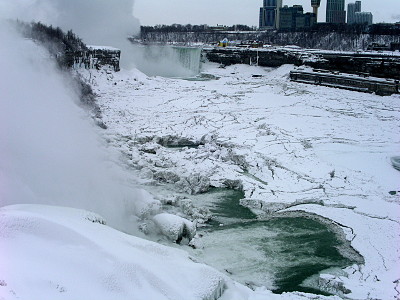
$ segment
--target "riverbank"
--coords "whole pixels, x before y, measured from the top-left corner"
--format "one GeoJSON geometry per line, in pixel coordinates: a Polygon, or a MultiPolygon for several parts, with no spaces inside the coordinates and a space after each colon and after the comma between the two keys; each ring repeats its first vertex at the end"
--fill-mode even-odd
{"type": "Polygon", "coordinates": [[[260,216],[289,211],[303,211],[316,214],[330,220],[342,229],[351,245],[363,256],[365,263],[346,268],[343,274],[321,274],[318,281],[333,290],[343,288],[350,291],[346,296],[351,299],[394,299],[398,298],[399,240],[400,226],[398,220],[400,173],[391,166],[390,157],[395,156],[399,148],[398,131],[400,121],[398,96],[383,97],[355,92],[289,82],[288,75],[293,66],[284,66],[274,69],[237,65],[221,69],[212,65],[207,72],[221,79],[198,82],[145,76],[137,71],[112,74],[102,71],[82,71],[95,87],[110,143],[124,153],[130,165],[142,178],[142,183],[147,185],[169,183],[174,185],[178,191],[188,193],[206,192],[212,187],[243,189],[244,197],[241,203],[253,209],[260,216]],[[175,148],[164,147],[172,144],[175,148]]]}
{"type": "Polygon", "coordinates": [[[400,52],[355,51],[353,52],[320,50],[314,49],[306,49],[294,46],[280,47],[254,48],[226,47],[215,47],[205,46],[202,51],[204,56],[208,61],[224,65],[241,64],[255,65],[265,67],[278,67],[287,64],[293,64],[299,66],[307,66],[318,69],[322,69],[360,75],[367,75],[382,78],[400,79],[400,52]]]}
{"type": "MultiPolygon", "coordinates": [[[[174,43],[180,43],[186,45],[191,45],[196,43],[207,44],[214,44],[226,38],[230,41],[252,41],[257,40],[265,44],[280,45],[296,45],[303,48],[326,49],[341,51],[348,51],[367,50],[368,46],[373,43],[382,44],[398,43],[400,40],[399,36],[395,34],[390,35],[376,34],[357,34],[333,32],[287,32],[265,31],[244,31],[246,32],[233,31],[189,32],[141,32],[140,42],[165,44],[174,43]]],[[[138,41],[132,38],[131,41],[138,41]]]]}

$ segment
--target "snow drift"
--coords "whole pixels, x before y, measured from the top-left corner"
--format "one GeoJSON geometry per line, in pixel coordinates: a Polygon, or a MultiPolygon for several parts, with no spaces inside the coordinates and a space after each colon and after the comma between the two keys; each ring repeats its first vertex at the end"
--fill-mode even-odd
{"type": "Polygon", "coordinates": [[[101,217],[81,210],[66,208],[32,205],[11,206],[0,209],[0,255],[8,260],[0,260],[0,299],[50,299],[75,299],[100,300],[137,299],[212,300],[220,297],[224,288],[224,280],[221,274],[207,266],[193,262],[186,252],[170,248],[119,232],[102,224],[101,217]],[[29,244],[29,251],[25,250],[29,244]]]}

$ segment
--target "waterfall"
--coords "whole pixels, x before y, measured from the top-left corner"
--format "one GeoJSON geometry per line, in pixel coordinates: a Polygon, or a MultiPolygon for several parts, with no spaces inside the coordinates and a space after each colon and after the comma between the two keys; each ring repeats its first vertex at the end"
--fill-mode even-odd
{"type": "Polygon", "coordinates": [[[193,75],[196,75],[200,73],[200,69],[201,65],[200,61],[201,55],[201,49],[199,48],[187,47],[173,47],[173,58],[175,61],[186,69],[190,71],[193,75]]]}
{"type": "Polygon", "coordinates": [[[150,76],[157,76],[183,78],[194,77],[199,74],[201,66],[201,49],[193,47],[163,46],[155,45],[148,45],[144,46],[136,46],[134,50],[135,62],[136,67],[147,75],[150,76]]]}

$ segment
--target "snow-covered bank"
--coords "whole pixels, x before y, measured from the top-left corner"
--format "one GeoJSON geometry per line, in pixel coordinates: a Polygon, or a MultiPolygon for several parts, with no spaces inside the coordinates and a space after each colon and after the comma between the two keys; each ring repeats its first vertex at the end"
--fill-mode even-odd
{"type": "Polygon", "coordinates": [[[214,300],[220,297],[225,288],[224,276],[210,267],[194,262],[185,251],[170,248],[117,231],[105,225],[105,220],[96,214],[69,208],[33,205],[22,205],[0,208],[0,253],[2,258],[0,262],[0,299],[50,299],[85,299],[89,300],[134,299],[214,300]]]}
{"type": "Polygon", "coordinates": [[[390,157],[398,155],[399,144],[398,131],[400,120],[398,96],[385,97],[301,84],[288,81],[288,72],[294,67],[286,66],[274,70],[245,66],[232,66],[225,69],[212,68],[207,71],[221,79],[216,81],[198,82],[147,77],[136,71],[111,74],[103,71],[86,74],[97,92],[111,143],[125,154],[131,163],[149,183],[176,183],[176,188],[189,193],[204,191],[211,187],[242,188],[246,196],[242,203],[266,214],[283,211],[287,209],[309,211],[332,220],[343,229],[353,246],[365,259],[364,266],[347,269],[343,278],[326,279],[327,275],[321,275],[321,281],[331,288],[343,286],[351,292],[345,296],[354,299],[396,299],[400,293],[396,290],[399,278],[399,207],[400,173],[391,166],[390,157]]]}
{"type": "Polygon", "coordinates": [[[106,220],[96,214],[81,210],[60,207],[36,205],[15,205],[0,208],[0,255],[5,259],[0,260],[0,299],[10,300],[19,299],[40,299],[47,300],[67,299],[110,300],[141,299],[161,300],[165,299],[184,300],[255,300],[262,299],[279,300],[283,299],[287,300],[328,299],[327,297],[313,296],[301,293],[275,295],[264,289],[260,289],[255,292],[230,280],[224,275],[205,265],[197,263],[184,251],[167,247],[116,231],[105,224],[106,220]]]}

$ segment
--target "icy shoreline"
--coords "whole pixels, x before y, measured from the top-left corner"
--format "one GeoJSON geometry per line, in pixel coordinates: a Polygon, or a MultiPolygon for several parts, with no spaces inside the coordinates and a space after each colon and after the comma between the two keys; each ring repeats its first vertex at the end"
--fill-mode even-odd
{"type": "Polygon", "coordinates": [[[173,183],[182,191],[189,193],[205,192],[211,186],[218,187],[241,188],[245,193],[243,204],[265,213],[292,211],[302,211],[316,214],[331,220],[342,227],[352,245],[365,259],[365,265],[346,268],[347,276],[322,275],[320,281],[330,287],[344,287],[352,292],[345,296],[351,299],[394,299],[398,296],[399,272],[399,194],[389,193],[399,191],[400,173],[391,166],[389,157],[396,155],[399,148],[398,131],[400,120],[398,96],[384,97],[290,82],[286,79],[293,66],[284,66],[275,70],[244,66],[233,66],[226,69],[210,68],[207,72],[222,78],[216,81],[194,82],[161,78],[148,78],[137,71],[116,73],[101,71],[83,75],[91,79],[97,95],[110,143],[124,153],[132,166],[139,170],[144,182],[153,183],[162,182],[173,183]],[[254,79],[254,74],[263,76],[254,79]]]}

